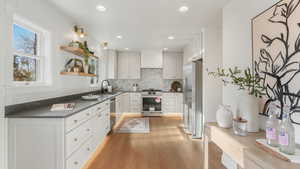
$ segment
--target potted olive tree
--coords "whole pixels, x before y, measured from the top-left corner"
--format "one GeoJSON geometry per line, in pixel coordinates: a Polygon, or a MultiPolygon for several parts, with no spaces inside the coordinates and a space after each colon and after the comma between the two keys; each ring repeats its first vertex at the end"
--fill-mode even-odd
{"type": "Polygon", "coordinates": [[[262,80],[259,76],[252,73],[251,69],[249,68],[242,70],[236,67],[232,68],[230,68],[226,70],[227,69],[218,68],[216,72],[209,72],[209,75],[220,78],[225,86],[229,84],[231,84],[237,87],[237,89],[242,91],[239,100],[240,101],[239,110],[243,115],[246,120],[248,121],[247,128],[248,132],[258,132],[259,130],[259,124],[258,120],[259,116],[259,99],[257,98],[260,98],[265,95],[265,88],[262,84],[262,80]]]}

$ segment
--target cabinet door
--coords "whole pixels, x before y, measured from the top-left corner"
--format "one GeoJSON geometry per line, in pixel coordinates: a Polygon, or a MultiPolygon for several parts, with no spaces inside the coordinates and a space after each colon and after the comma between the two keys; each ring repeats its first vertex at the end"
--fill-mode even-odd
{"type": "Polygon", "coordinates": [[[142,102],[141,94],[139,93],[130,93],[130,112],[135,113],[139,113],[141,112],[142,104],[141,106],[142,102]]]}
{"type": "Polygon", "coordinates": [[[177,93],[175,94],[176,96],[176,113],[183,113],[183,94],[181,93],[177,93]]]}
{"type": "Polygon", "coordinates": [[[183,55],[182,53],[178,53],[176,57],[177,57],[176,60],[176,79],[182,79],[183,77],[183,55]]]}
{"type": "Polygon", "coordinates": [[[130,108],[129,105],[130,104],[129,99],[129,93],[126,93],[122,94],[122,100],[121,104],[122,106],[122,111],[123,113],[126,112],[128,113],[130,111],[129,108],[130,108]]]}
{"type": "Polygon", "coordinates": [[[175,79],[176,77],[177,69],[176,71],[177,65],[176,60],[178,59],[171,54],[173,53],[165,52],[163,58],[163,78],[166,79],[175,79]]]}
{"type": "Polygon", "coordinates": [[[105,113],[103,109],[102,111],[98,112],[97,113],[95,117],[91,119],[93,135],[93,148],[95,148],[100,144],[101,144],[104,138],[105,132],[104,134],[105,130],[105,126],[104,123],[105,119],[104,121],[105,113]]]}
{"type": "Polygon", "coordinates": [[[128,79],[128,62],[129,64],[128,57],[128,53],[124,52],[119,52],[118,55],[118,68],[117,66],[118,72],[118,79],[128,79]]]}
{"type": "Polygon", "coordinates": [[[128,56],[128,79],[140,79],[141,60],[141,58],[140,53],[136,52],[130,52],[128,56]]]}
{"type": "Polygon", "coordinates": [[[117,55],[116,51],[112,50],[108,50],[107,53],[107,78],[110,79],[116,79],[117,77],[117,55]]]}

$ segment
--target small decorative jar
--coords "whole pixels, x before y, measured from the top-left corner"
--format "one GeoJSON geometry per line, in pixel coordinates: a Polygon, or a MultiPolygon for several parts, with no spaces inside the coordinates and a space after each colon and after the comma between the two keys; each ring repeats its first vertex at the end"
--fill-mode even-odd
{"type": "Polygon", "coordinates": [[[234,134],[241,136],[246,136],[247,134],[247,120],[243,119],[240,117],[238,118],[234,118],[233,121],[233,128],[234,134]]]}

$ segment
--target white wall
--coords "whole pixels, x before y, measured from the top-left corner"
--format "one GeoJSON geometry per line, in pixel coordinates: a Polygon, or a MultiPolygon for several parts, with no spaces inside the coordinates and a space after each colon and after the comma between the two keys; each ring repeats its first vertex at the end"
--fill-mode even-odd
{"type": "MultiPolygon", "coordinates": [[[[11,36],[7,36],[5,43],[0,43],[8,46],[3,48],[9,49],[5,57],[6,69],[4,69],[10,73],[6,73],[6,90],[7,94],[6,101],[6,105],[26,102],[35,100],[76,93],[93,90],[90,87],[89,82],[90,78],[85,77],[65,76],[60,75],[60,73],[63,69],[67,58],[73,56],[58,49],[60,45],[64,45],[74,39],[73,28],[76,22],[59,11],[55,6],[44,0],[7,0],[6,16],[4,22],[5,22],[4,33],[6,35],[11,35],[13,18],[13,15],[16,14],[45,29],[50,33],[50,45],[51,47],[49,53],[51,62],[47,64],[51,64],[51,74],[52,84],[49,86],[33,87],[14,87],[8,83],[11,78],[12,80],[12,53],[10,43],[11,45],[11,36]]],[[[96,48],[99,53],[100,51],[100,45],[90,37],[87,38],[90,47],[96,48]]]]}
{"type": "MultiPolygon", "coordinates": [[[[251,19],[278,1],[276,0],[253,0],[249,1],[245,0],[233,0],[223,8],[223,67],[232,67],[237,66],[243,69],[252,66],[252,46],[251,19]]],[[[235,110],[238,104],[239,94],[235,88],[229,87],[224,87],[223,94],[223,103],[225,104],[232,105],[235,110]]]]}
{"type": "MultiPolygon", "coordinates": [[[[224,68],[229,67],[237,66],[243,68],[250,67],[252,64],[252,46],[251,19],[256,16],[263,11],[275,4],[279,0],[253,0],[249,1],[245,0],[232,0],[223,10],[223,64],[224,68]]],[[[223,92],[223,103],[225,104],[232,105],[235,110],[238,108],[239,102],[239,92],[235,88],[231,87],[224,87],[223,92]]],[[[300,127],[296,125],[296,133],[300,133],[300,127]]],[[[300,135],[296,135],[297,139],[296,139],[300,144],[300,135]]],[[[264,124],[262,121],[262,127],[264,124]]]]}
{"type": "MultiPolygon", "coordinates": [[[[6,54],[5,48],[1,47],[3,48],[0,51],[0,169],[6,169],[7,167],[7,153],[6,155],[7,149],[7,138],[6,120],[4,117],[4,102],[5,98],[4,91],[5,93],[4,86],[4,73],[5,68],[3,62],[4,64],[4,57],[6,54]]],[[[2,22],[1,21],[3,21],[5,17],[5,2],[4,0],[0,0],[0,22],[1,22],[0,27],[0,35],[1,33],[0,40],[0,44],[5,44],[6,36],[5,32],[3,31],[5,27],[5,24],[2,22]]]]}
{"type": "Polygon", "coordinates": [[[216,112],[218,108],[219,105],[222,104],[222,84],[220,80],[208,75],[209,70],[210,71],[215,71],[217,68],[222,66],[222,27],[218,25],[216,26],[212,26],[205,29],[204,41],[205,53],[203,61],[204,65],[203,82],[204,80],[204,101],[203,106],[204,116],[205,122],[215,122],[216,120],[216,112]]]}
{"type": "MultiPolygon", "coordinates": [[[[205,51],[203,58],[203,108],[204,118],[205,122],[216,122],[216,112],[219,106],[222,102],[222,84],[219,80],[212,77],[208,75],[208,71],[215,71],[217,68],[222,66],[222,26],[221,21],[222,16],[221,11],[218,17],[210,26],[205,27],[204,32],[204,44],[203,44],[205,51]]],[[[193,53],[200,50],[195,50],[194,42],[192,42],[184,48],[184,55],[183,60],[184,64],[188,63],[190,58],[198,54],[193,53]]],[[[199,45],[203,45],[200,42],[199,45]]]]}
{"type": "MultiPolygon", "coordinates": [[[[76,22],[62,13],[53,6],[44,0],[0,0],[0,42],[1,46],[0,55],[0,169],[7,169],[7,163],[6,145],[7,137],[6,120],[4,117],[4,106],[14,104],[26,102],[53,97],[63,95],[83,92],[93,90],[96,88],[91,88],[89,84],[90,78],[70,76],[63,76],[58,73],[63,70],[65,62],[71,55],[59,50],[59,46],[66,44],[71,41],[73,37],[72,28],[76,22]],[[10,85],[9,80],[12,79],[12,57],[11,42],[13,15],[16,14],[45,29],[50,32],[51,47],[49,52],[51,63],[51,73],[52,85],[45,87],[21,87],[17,88],[10,85]]],[[[97,42],[92,37],[88,37],[89,46],[96,48],[99,56],[100,53],[100,47],[97,42]]]]}

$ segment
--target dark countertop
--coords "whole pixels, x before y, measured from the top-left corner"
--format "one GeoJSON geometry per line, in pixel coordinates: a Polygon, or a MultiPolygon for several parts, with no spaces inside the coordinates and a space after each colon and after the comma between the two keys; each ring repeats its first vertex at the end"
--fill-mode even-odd
{"type": "MultiPolygon", "coordinates": [[[[73,100],[71,100],[60,102],[63,103],[75,103],[75,107],[73,110],[69,111],[50,111],[52,104],[44,106],[38,106],[36,107],[34,105],[30,105],[31,107],[35,107],[35,108],[26,109],[12,113],[6,114],[5,117],[8,118],[64,118],[68,117],[93,106],[101,103],[107,100],[117,96],[123,93],[140,93],[143,91],[119,91],[121,92],[117,92],[114,94],[110,94],[104,95],[97,100],[95,100],[89,101],[77,98],[73,100]]],[[[162,91],[162,92],[167,93],[183,93],[181,92],[162,91]]]]}
{"type": "Polygon", "coordinates": [[[107,100],[117,96],[123,93],[124,92],[117,92],[117,93],[109,95],[104,95],[97,100],[90,101],[79,99],[71,100],[65,103],[75,103],[75,107],[73,110],[69,111],[53,111],[55,112],[50,111],[51,105],[35,108],[34,108],[30,110],[21,111],[17,113],[14,113],[8,114],[4,117],[9,118],[65,118],[75,114],[79,112],[89,108],[93,106],[101,103],[107,100]]]}

